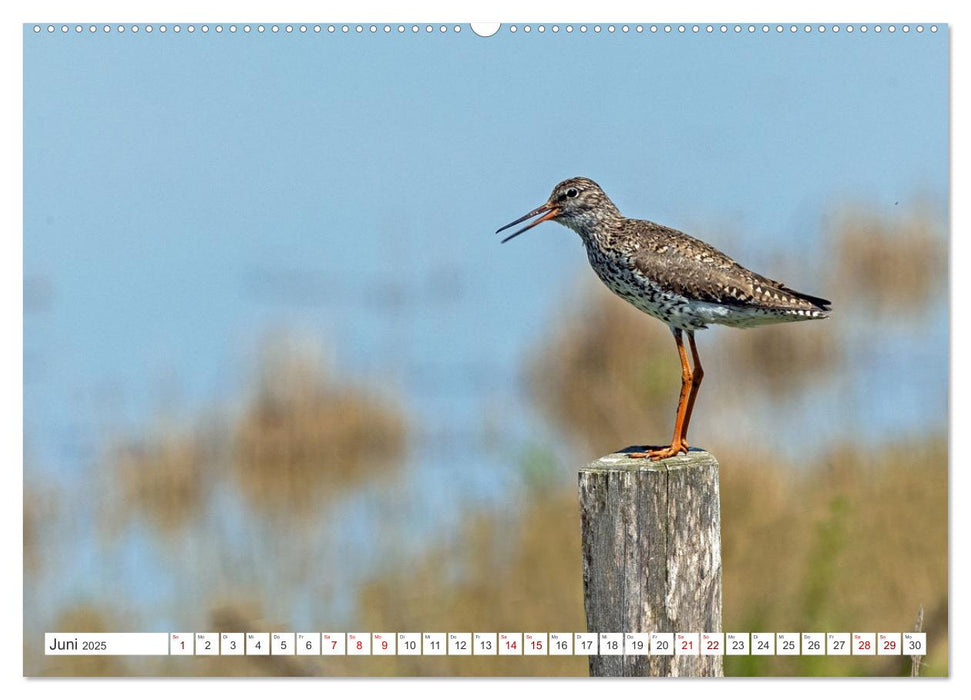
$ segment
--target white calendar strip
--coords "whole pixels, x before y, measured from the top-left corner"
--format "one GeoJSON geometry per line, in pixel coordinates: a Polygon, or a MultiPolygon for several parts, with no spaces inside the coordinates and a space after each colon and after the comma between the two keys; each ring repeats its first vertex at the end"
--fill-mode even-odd
{"type": "Polygon", "coordinates": [[[497,655],[528,656],[568,655],[669,656],[741,655],[787,655],[874,656],[926,654],[926,633],[907,632],[855,633],[767,632],[738,633],[686,632],[571,633],[567,632],[480,632],[422,633],[364,632],[180,633],[45,633],[46,655],[125,655],[376,656],[412,655],[467,656],[497,655]]]}

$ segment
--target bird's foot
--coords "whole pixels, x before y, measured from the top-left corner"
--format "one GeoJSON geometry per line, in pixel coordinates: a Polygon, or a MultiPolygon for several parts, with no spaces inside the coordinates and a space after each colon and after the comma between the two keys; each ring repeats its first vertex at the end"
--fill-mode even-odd
{"type": "Polygon", "coordinates": [[[689,449],[687,442],[683,440],[679,440],[666,447],[650,450],[647,452],[639,452],[629,453],[629,458],[646,458],[652,461],[657,461],[676,456],[681,453],[688,453],[689,449]]]}

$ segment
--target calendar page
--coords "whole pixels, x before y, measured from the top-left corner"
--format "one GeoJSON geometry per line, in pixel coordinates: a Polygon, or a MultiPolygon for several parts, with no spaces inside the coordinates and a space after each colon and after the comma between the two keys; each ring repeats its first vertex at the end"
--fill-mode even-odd
{"type": "Polygon", "coordinates": [[[80,5],[63,19],[41,12],[23,25],[23,674],[27,676],[425,676],[948,676],[949,25],[945,22],[531,22],[326,21],[324,9],[301,18],[210,16],[203,23],[160,12],[154,22],[113,21],[80,5]]]}

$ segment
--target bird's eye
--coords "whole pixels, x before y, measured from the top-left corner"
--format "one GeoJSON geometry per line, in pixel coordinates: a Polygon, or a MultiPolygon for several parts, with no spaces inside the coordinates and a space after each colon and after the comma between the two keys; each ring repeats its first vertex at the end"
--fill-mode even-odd
{"type": "Polygon", "coordinates": [[[574,198],[578,196],[579,192],[576,188],[571,188],[567,190],[567,196],[571,198],[574,198]]]}

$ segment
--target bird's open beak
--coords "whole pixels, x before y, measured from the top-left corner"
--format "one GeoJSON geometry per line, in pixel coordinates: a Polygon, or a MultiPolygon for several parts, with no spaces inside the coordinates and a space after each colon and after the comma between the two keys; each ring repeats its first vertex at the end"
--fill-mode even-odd
{"type": "Polygon", "coordinates": [[[537,219],[503,239],[500,243],[504,243],[543,222],[557,217],[560,213],[560,208],[548,202],[519,218],[502,227],[496,231],[496,234],[523,222],[535,216],[542,214],[544,215],[537,219]]]}

